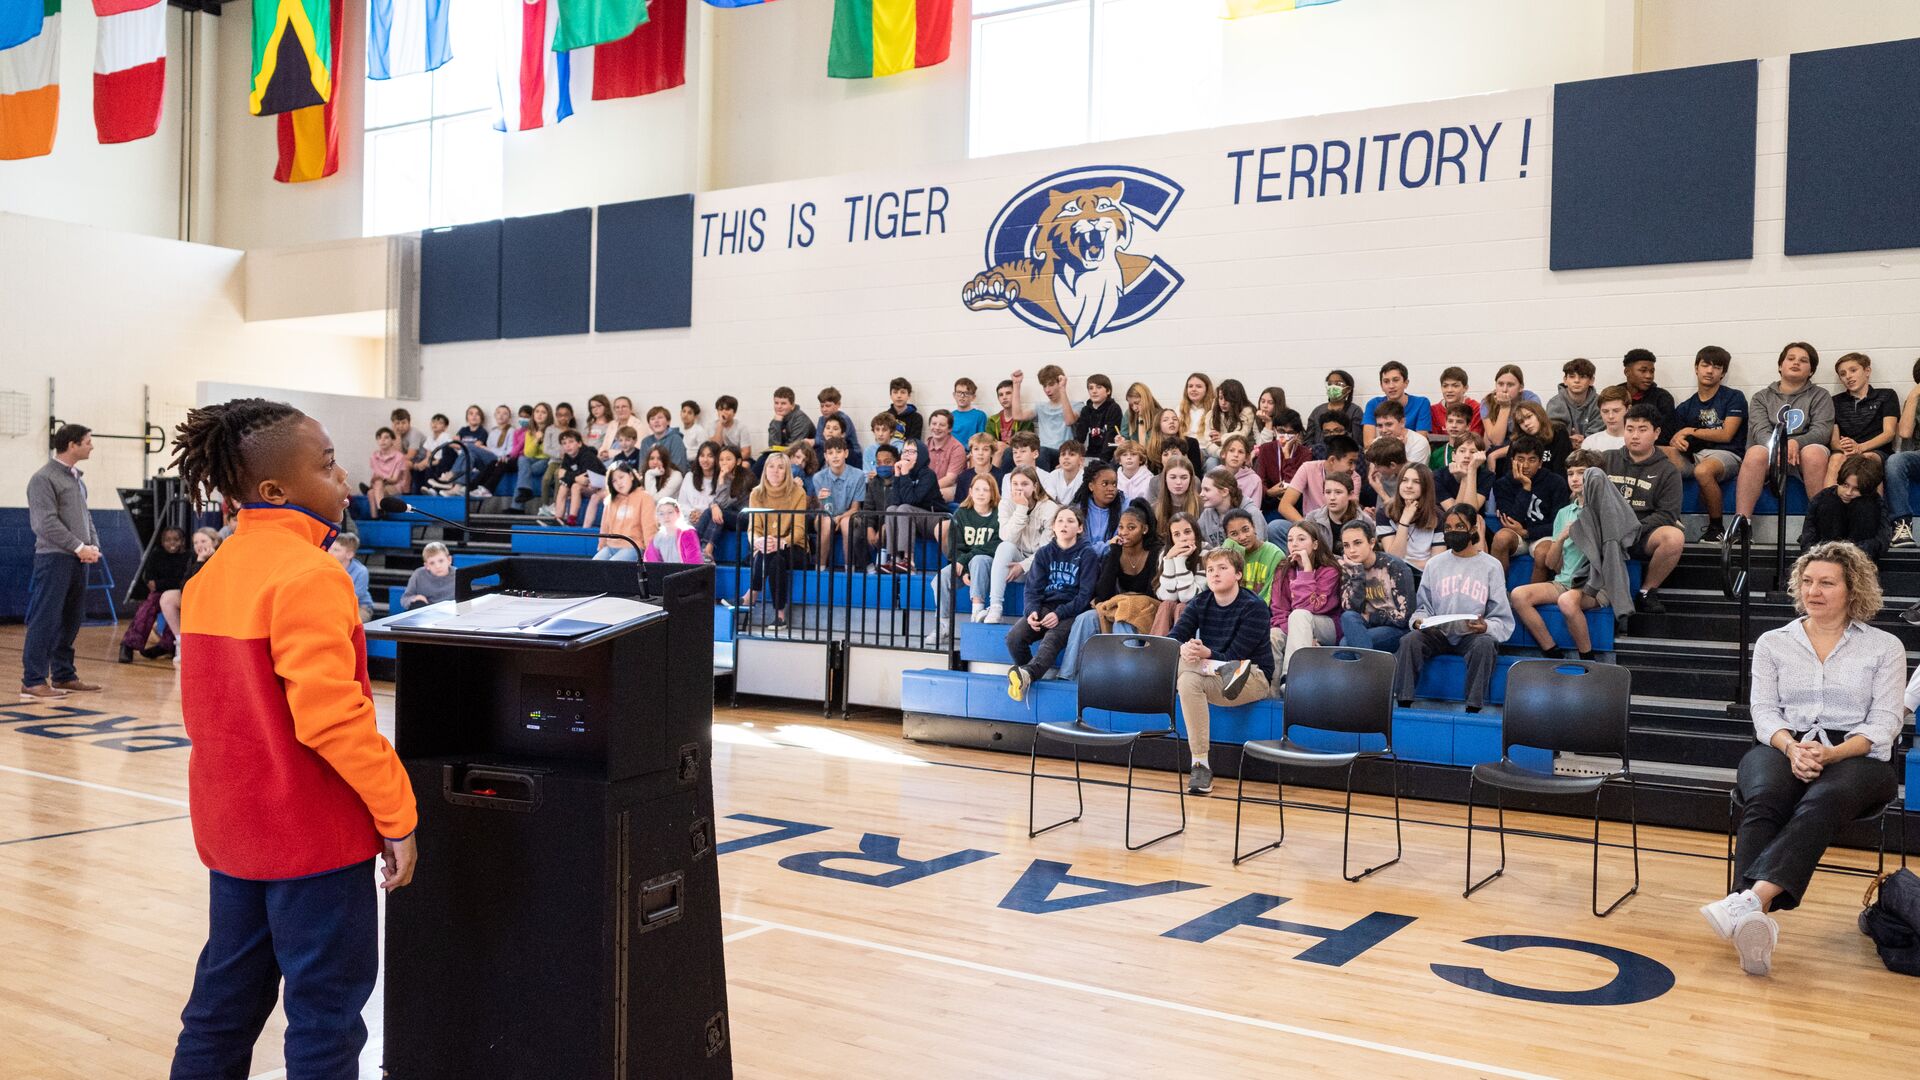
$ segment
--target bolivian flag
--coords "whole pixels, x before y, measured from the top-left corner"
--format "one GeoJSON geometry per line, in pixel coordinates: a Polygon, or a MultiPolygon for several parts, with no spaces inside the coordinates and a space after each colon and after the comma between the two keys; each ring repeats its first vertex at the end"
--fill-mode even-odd
{"type": "Polygon", "coordinates": [[[1224,0],[1223,18],[1232,19],[1256,15],[1288,11],[1335,2],[1335,0],[1224,0]]]}
{"type": "Polygon", "coordinates": [[[331,66],[333,53],[329,0],[253,0],[251,112],[255,115],[272,115],[326,103],[332,96],[331,66]]]}
{"type": "Polygon", "coordinates": [[[40,33],[0,53],[0,160],[14,160],[47,155],[52,152],[57,125],[59,98],[59,59],[61,0],[44,0],[40,33]]]}
{"type": "Polygon", "coordinates": [[[830,78],[864,78],[885,76],[938,64],[948,59],[951,41],[953,0],[836,0],[829,60],[830,78]]]}

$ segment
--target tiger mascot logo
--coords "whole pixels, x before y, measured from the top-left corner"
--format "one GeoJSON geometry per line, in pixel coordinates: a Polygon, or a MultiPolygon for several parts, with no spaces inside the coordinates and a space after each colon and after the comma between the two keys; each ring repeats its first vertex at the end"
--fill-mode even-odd
{"type": "Polygon", "coordinates": [[[974,311],[1007,310],[1036,328],[1065,335],[1071,348],[1106,331],[1121,329],[1152,316],[1183,282],[1161,259],[1130,250],[1145,232],[1158,230],[1182,192],[1178,185],[1159,175],[1140,170],[1109,167],[1070,171],[1045,178],[1010,200],[988,233],[987,268],[962,286],[962,304],[974,311]]]}

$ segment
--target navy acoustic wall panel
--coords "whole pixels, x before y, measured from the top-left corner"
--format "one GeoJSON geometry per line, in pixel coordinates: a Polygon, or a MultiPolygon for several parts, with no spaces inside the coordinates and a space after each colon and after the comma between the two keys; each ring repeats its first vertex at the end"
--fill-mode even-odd
{"type": "Polygon", "coordinates": [[[1785,250],[1788,255],[1920,247],[1920,199],[1915,198],[1914,175],[1920,164],[1920,40],[1910,40],[1793,54],[1790,71],[1785,250]]]}
{"type": "Polygon", "coordinates": [[[501,244],[501,337],[518,338],[586,333],[588,329],[591,283],[592,210],[585,208],[505,220],[501,244]]]}
{"type": "Polygon", "coordinates": [[[1550,266],[1556,270],[1750,258],[1752,254],[1758,62],[1750,60],[1556,85],[1554,105],[1550,266]]]}
{"type": "Polygon", "coordinates": [[[594,328],[599,332],[691,326],[694,197],[690,194],[601,206],[599,210],[598,288],[594,328]]]}
{"type": "Polygon", "coordinates": [[[502,224],[498,220],[424,231],[421,236],[420,343],[425,344],[496,339],[501,336],[500,280],[502,224]]]}

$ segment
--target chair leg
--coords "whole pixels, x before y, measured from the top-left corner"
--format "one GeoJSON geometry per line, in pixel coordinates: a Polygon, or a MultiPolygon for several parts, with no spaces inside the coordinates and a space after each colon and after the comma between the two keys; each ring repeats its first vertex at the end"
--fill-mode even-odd
{"type": "Polygon", "coordinates": [[[1477,882],[1472,878],[1472,843],[1474,828],[1473,820],[1475,780],[1470,773],[1468,809],[1469,814],[1467,831],[1468,845],[1466,875],[1467,885],[1462,897],[1468,897],[1497,878],[1503,876],[1506,864],[1506,854],[1504,842],[1504,797],[1496,787],[1497,825],[1500,855],[1499,865],[1493,872],[1477,882]]]}
{"type": "Polygon", "coordinates": [[[1126,805],[1124,820],[1124,842],[1128,851],[1136,851],[1184,832],[1187,825],[1185,801],[1185,785],[1180,782],[1181,775],[1178,769],[1174,771],[1175,784],[1180,805],[1181,822],[1178,828],[1136,844],[1131,840],[1131,820],[1132,797],[1134,791],[1135,753],[1138,743],[1136,739],[1129,742],[1126,805]]]}
{"type": "Polygon", "coordinates": [[[1396,844],[1395,854],[1393,858],[1355,874],[1351,873],[1348,855],[1352,820],[1351,806],[1353,790],[1352,779],[1357,760],[1349,764],[1346,783],[1346,806],[1344,816],[1342,865],[1343,877],[1350,882],[1357,882],[1400,861],[1403,853],[1402,844],[1398,778],[1399,766],[1397,761],[1390,761],[1394,806],[1394,820],[1396,844]]]}
{"type": "Polygon", "coordinates": [[[1728,800],[1728,824],[1726,842],[1725,872],[1726,876],[1726,894],[1731,895],[1735,890],[1734,874],[1735,860],[1735,839],[1737,827],[1734,792],[1730,790],[1728,800]]]}
{"type": "Polygon", "coordinates": [[[1029,839],[1057,828],[1080,821],[1084,813],[1084,799],[1078,743],[1073,744],[1074,780],[1077,808],[1073,816],[1039,828],[1035,828],[1035,796],[1037,776],[1037,751],[1040,733],[1036,728],[1030,753],[1029,794],[1029,839]]]}
{"type": "Polygon", "coordinates": [[[1627,778],[1629,797],[1634,875],[1632,887],[1619,897],[1603,911],[1598,906],[1598,882],[1600,846],[1601,798],[1605,790],[1604,785],[1596,791],[1594,818],[1592,909],[1595,916],[1603,918],[1609,915],[1628,899],[1637,894],[1640,883],[1639,852],[1637,837],[1637,789],[1630,773],[1627,778]]]}
{"type": "Polygon", "coordinates": [[[1879,841],[1877,857],[1876,874],[1876,880],[1885,874],[1887,830],[1887,819],[1898,803],[1890,803],[1880,816],[1879,825],[1879,841]]]}
{"type": "Polygon", "coordinates": [[[1233,865],[1237,866],[1254,857],[1283,845],[1285,834],[1284,805],[1284,787],[1280,767],[1276,764],[1276,802],[1280,827],[1278,839],[1259,848],[1242,853],[1240,849],[1240,834],[1241,808],[1244,804],[1244,795],[1249,779],[1250,764],[1254,759],[1243,753],[1241,758],[1240,773],[1236,791],[1236,819],[1235,824],[1233,865]]]}

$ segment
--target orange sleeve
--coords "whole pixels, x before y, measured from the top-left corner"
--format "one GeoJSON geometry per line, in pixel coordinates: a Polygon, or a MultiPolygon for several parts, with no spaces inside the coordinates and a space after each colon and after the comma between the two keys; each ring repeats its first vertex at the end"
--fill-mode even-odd
{"type": "Polygon", "coordinates": [[[362,684],[353,636],[359,624],[357,606],[349,577],[328,566],[294,577],[276,592],[270,615],[269,639],[275,671],[283,682],[297,740],[318,753],[363,800],[383,838],[401,839],[417,828],[417,808],[408,777],[393,747],[377,730],[374,704],[362,684]]]}

